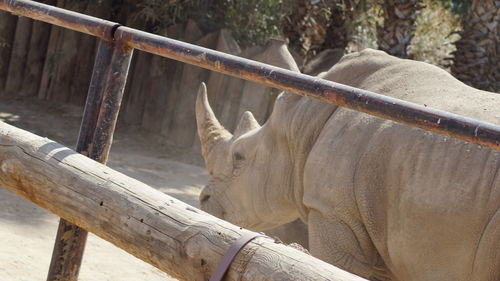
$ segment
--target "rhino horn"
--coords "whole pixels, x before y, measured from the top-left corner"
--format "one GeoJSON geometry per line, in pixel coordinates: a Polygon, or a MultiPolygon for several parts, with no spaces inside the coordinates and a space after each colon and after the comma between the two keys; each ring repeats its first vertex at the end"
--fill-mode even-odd
{"type": "Polygon", "coordinates": [[[203,157],[204,155],[205,159],[207,156],[217,143],[230,139],[232,136],[219,122],[215,116],[209,104],[207,94],[207,89],[205,83],[201,83],[198,92],[196,103],[196,112],[197,128],[200,139],[203,157]]]}
{"type": "Polygon", "coordinates": [[[234,133],[234,134],[233,138],[237,138],[245,133],[257,128],[261,128],[259,124],[256,120],[253,115],[250,111],[245,111],[241,118],[237,127],[234,133]]]}

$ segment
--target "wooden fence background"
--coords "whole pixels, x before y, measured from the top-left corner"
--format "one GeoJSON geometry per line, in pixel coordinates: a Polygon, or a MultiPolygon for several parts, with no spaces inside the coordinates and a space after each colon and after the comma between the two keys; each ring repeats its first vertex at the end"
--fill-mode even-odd
{"type": "MultiPolygon", "coordinates": [[[[210,101],[222,124],[232,131],[244,110],[251,110],[259,122],[264,122],[271,112],[276,93],[269,88],[261,85],[234,78],[193,66],[145,53],[136,51],[131,66],[121,110],[121,115],[119,123],[139,126],[162,137],[166,144],[181,148],[199,149],[196,132],[194,109],[194,103],[199,83],[203,81],[207,83],[210,101]]],[[[22,17],[13,16],[5,12],[0,12],[0,96],[35,96],[42,99],[59,103],[69,103],[83,106],[89,85],[98,40],[93,37],[22,17]]],[[[184,24],[179,24],[158,32],[160,35],[228,53],[260,61],[264,47],[254,47],[242,50],[228,32],[224,30],[205,34],[192,20],[184,24]]],[[[130,17],[126,5],[118,11],[112,9],[106,1],[45,0],[40,2],[107,19],[140,29],[147,29],[146,23],[138,24],[134,17],[130,17]]]]}

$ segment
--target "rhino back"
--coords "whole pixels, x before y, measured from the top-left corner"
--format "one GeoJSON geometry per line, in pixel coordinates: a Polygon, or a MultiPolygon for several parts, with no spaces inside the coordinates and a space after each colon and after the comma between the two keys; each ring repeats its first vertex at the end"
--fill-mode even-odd
{"type": "Polygon", "coordinates": [[[415,103],[485,121],[496,124],[500,124],[500,95],[494,93],[478,90],[468,86],[453,77],[447,72],[435,66],[421,62],[393,57],[381,51],[366,49],[364,51],[346,56],[327,73],[324,79],[335,81],[344,84],[415,103]]]}

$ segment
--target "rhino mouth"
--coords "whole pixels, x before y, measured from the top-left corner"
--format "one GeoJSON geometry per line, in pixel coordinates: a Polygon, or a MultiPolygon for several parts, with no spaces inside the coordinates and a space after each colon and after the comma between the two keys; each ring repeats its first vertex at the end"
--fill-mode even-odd
{"type": "Polygon", "coordinates": [[[201,194],[199,199],[200,203],[200,204],[204,204],[205,203],[210,199],[211,195],[209,194],[201,194]]]}
{"type": "Polygon", "coordinates": [[[224,219],[226,214],[225,210],[224,209],[220,203],[215,200],[214,199],[211,192],[209,187],[207,185],[202,191],[199,197],[199,199],[200,209],[206,212],[219,218],[224,219]]]}

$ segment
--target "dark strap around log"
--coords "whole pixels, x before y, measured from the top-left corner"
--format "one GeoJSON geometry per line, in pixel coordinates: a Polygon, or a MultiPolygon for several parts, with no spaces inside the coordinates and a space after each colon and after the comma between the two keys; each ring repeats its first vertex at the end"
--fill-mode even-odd
{"type": "Polygon", "coordinates": [[[224,255],[214,271],[209,281],[221,281],[225,274],[229,268],[232,262],[240,250],[248,243],[255,238],[260,237],[268,237],[263,234],[249,231],[246,231],[234,242],[224,255]]]}

